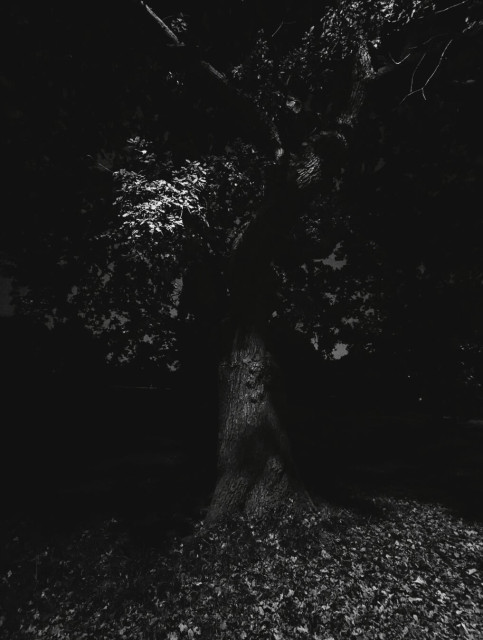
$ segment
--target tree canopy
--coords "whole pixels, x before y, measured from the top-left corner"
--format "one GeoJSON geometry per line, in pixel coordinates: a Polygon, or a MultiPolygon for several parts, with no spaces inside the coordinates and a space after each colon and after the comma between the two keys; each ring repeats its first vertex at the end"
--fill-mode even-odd
{"type": "Polygon", "coordinates": [[[52,327],[74,320],[96,335],[109,362],[178,369],[185,345],[200,341],[216,350],[224,317],[246,303],[243,293],[234,294],[233,283],[241,272],[263,292],[263,311],[274,335],[300,334],[316,350],[329,358],[337,344],[347,344],[351,355],[397,363],[402,373],[420,377],[427,392],[435,376],[449,384],[459,379],[480,388],[482,263],[479,252],[481,183],[481,31],[483,16],[482,2],[285,2],[275,10],[253,2],[151,3],[140,2],[88,4],[74,17],[59,1],[35,8],[9,3],[8,9],[16,55],[1,76],[7,92],[7,151],[12,179],[7,187],[10,205],[4,248],[19,284],[17,308],[52,327]]]}

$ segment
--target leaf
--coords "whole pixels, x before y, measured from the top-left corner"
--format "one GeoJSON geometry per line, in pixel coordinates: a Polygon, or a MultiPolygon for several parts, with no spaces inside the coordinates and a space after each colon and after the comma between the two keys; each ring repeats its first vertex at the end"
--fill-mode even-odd
{"type": "Polygon", "coordinates": [[[308,629],[306,625],[302,626],[300,626],[295,629],[301,633],[308,634],[308,629]]]}

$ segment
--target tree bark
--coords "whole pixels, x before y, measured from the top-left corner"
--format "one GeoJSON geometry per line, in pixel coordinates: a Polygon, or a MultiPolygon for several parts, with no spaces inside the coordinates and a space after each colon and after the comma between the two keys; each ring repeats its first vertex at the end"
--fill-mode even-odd
{"type": "Polygon", "coordinates": [[[299,503],[301,498],[306,502],[308,497],[297,478],[283,419],[283,396],[280,379],[274,357],[267,347],[263,334],[253,323],[238,327],[234,332],[226,355],[222,360],[219,370],[220,406],[218,465],[219,476],[207,518],[208,523],[224,519],[235,513],[244,513],[250,517],[258,518],[280,511],[292,497],[299,503]]]}
{"type": "Polygon", "coordinates": [[[270,195],[234,244],[231,264],[226,276],[232,305],[230,319],[236,326],[229,341],[229,346],[220,366],[220,414],[218,464],[219,475],[206,523],[220,520],[240,511],[251,517],[262,517],[282,509],[292,497],[297,505],[310,505],[310,498],[298,480],[282,418],[281,393],[274,357],[267,347],[265,336],[271,309],[271,262],[283,245],[292,226],[314,190],[331,190],[333,177],[337,175],[345,162],[355,126],[365,101],[367,83],[372,77],[367,49],[362,42],[355,57],[347,108],[342,114],[336,130],[321,133],[300,157],[279,166],[284,178],[270,195]]]}

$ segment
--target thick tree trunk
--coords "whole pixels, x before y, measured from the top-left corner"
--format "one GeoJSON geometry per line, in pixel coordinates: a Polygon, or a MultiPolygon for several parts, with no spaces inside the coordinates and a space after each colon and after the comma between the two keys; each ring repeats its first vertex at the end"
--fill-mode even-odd
{"type": "Polygon", "coordinates": [[[279,510],[292,497],[298,501],[307,497],[296,477],[288,439],[283,425],[282,394],[273,355],[268,350],[261,332],[252,326],[236,330],[227,355],[220,364],[220,413],[218,466],[219,476],[207,518],[208,522],[218,521],[238,512],[242,512],[251,517],[261,517],[279,510]]]}
{"type": "Polygon", "coordinates": [[[300,504],[311,502],[307,494],[297,480],[283,423],[273,358],[266,345],[264,333],[270,313],[272,261],[283,246],[288,233],[314,191],[332,190],[334,178],[339,175],[348,154],[349,143],[365,101],[367,84],[374,74],[366,44],[362,39],[354,56],[350,96],[334,130],[321,132],[315,136],[300,157],[289,159],[279,165],[281,177],[251,221],[234,243],[231,263],[226,275],[231,299],[231,318],[239,318],[239,324],[231,339],[229,350],[220,367],[219,477],[207,518],[208,522],[218,520],[237,512],[243,512],[249,516],[262,517],[285,506],[291,496],[300,504]]]}

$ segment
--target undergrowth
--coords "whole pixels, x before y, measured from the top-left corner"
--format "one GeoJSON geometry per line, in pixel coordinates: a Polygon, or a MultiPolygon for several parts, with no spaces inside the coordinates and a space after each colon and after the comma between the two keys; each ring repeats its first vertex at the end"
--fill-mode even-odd
{"type": "Polygon", "coordinates": [[[6,550],[10,561],[2,569],[0,638],[20,640],[55,639],[63,640],[118,639],[147,640],[232,639],[283,640],[310,639],[319,640],[359,638],[363,640],[444,639],[466,638],[475,640],[483,638],[483,526],[458,519],[444,508],[405,499],[373,498],[371,514],[358,514],[349,510],[285,516],[280,520],[256,524],[241,518],[209,530],[197,525],[192,536],[172,542],[167,550],[133,547],[120,522],[110,520],[61,541],[35,548],[15,534],[6,550]]]}

